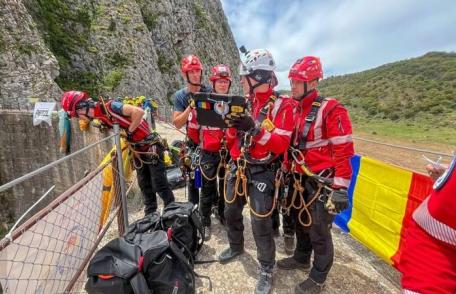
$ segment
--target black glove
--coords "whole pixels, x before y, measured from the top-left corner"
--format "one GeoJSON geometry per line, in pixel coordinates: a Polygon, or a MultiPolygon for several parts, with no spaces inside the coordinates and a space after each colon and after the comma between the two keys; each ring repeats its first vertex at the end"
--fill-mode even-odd
{"type": "Polygon", "coordinates": [[[335,212],[339,213],[344,210],[348,208],[349,204],[348,195],[348,193],[346,189],[341,189],[337,190],[334,190],[332,196],[332,201],[334,205],[335,211],[335,212]]]}
{"type": "Polygon", "coordinates": [[[134,141],[133,140],[133,132],[129,132],[127,129],[126,134],[127,132],[126,140],[130,142],[134,141]]]}
{"type": "Polygon", "coordinates": [[[255,129],[255,123],[253,119],[249,116],[244,116],[238,116],[231,119],[231,126],[237,129],[245,132],[249,132],[255,129]]]}

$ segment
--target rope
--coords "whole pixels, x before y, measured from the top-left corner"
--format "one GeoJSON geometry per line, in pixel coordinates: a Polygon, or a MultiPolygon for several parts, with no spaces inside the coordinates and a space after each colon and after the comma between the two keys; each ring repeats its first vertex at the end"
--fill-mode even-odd
{"type": "Polygon", "coordinates": [[[385,143],[372,140],[368,139],[361,138],[354,136],[353,135],[353,139],[367,142],[376,144],[381,145],[397,148],[402,149],[419,152],[422,152],[436,155],[448,157],[452,157],[455,155],[450,154],[433,151],[425,149],[416,148],[412,147],[398,145],[385,143]]]}
{"type": "Polygon", "coordinates": [[[256,211],[254,209],[250,203],[250,198],[248,194],[248,179],[245,173],[247,163],[241,154],[237,161],[238,163],[237,165],[238,167],[236,171],[236,178],[234,187],[232,200],[228,200],[227,191],[227,178],[229,173],[228,169],[225,170],[224,185],[223,184],[224,194],[224,199],[227,204],[231,204],[235,202],[238,197],[245,197],[247,203],[252,214],[257,217],[262,218],[268,217],[272,214],[276,207],[276,203],[278,198],[278,193],[281,182],[282,177],[281,176],[282,174],[280,170],[277,171],[275,182],[275,190],[274,195],[272,201],[272,208],[267,212],[263,214],[256,211]]]}
{"type": "Polygon", "coordinates": [[[305,188],[301,185],[302,179],[302,174],[299,174],[299,178],[297,178],[295,173],[293,173],[293,194],[289,205],[283,204],[284,208],[289,214],[290,209],[294,209],[299,211],[298,216],[298,221],[303,227],[307,227],[311,226],[313,220],[311,214],[309,207],[313,204],[320,194],[323,187],[322,183],[318,183],[318,188],[317,190],[308,203],[305,202],[304,195],[305,188]],[[302,215],[305,211],[308,221],[304,222],[302,219],[302,215]],[[299,193],[299,205],[296,205],[296,198],[299,193]]]}

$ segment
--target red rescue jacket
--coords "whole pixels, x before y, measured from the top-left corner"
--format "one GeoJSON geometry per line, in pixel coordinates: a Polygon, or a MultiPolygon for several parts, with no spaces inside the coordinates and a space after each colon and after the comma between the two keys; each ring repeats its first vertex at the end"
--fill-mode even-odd
{"type": "MultiPolygon", "coordinates": [[[[249,152],[251,157],[258,160],[265,159],[271,152],[275,155],[283,153],[288,149],[292,133],[293,127],[293,103],[290,98],[281,96],[276,99],[273,107],[269,111],[267,118],[272,121],[274,125],[274,129],[270,132],[262,128],[259,134],[253,137],[252,144],[246,152],[249,152]]],[[[230,151],[231,156],[235,161],[240,155],[240,138],[236,129],[232,128],[227,130],[227,146],[230,151]]],[[[258,118],[260,111],[269,101],[270,96],[273,95],[272,88],[267,93],[256,93],[253,99],[252,111],[252,115],[255,120],[258,118]]]]}
{"type": "Polygon", "coordinates": [[[199,125],[196,118],[196,112],[193,108],[188,118],[187,127],[187,134],[190,139],[195,143],[199,145],[204,150],[211,152],[218,152],[221,148],[221,143],[223,139],[224,135],[224,131],[219,128],[199,125]]]}
{"type": "MultiPolygon", "coordinates": [[[[315,119],[311,124],[307,137],[305,148],[301,151],[305,158],[305,162],[312,172],[317,173],[325,169],[331,168],[334,169],[334,187],[341,187],[348,188],[352,172],[350,160],[354,153],[354,148],[352,138],[352,127],[348,112],[335,98],[324,98],[315,119]]],[[[295,119],[295,126],[291,146],[298,146],[306,121],[305,119],[311,110],[313,102],[318,95],[318,91],[313,91],[297,103],[297,109],[295,119]]],[[[296,172],[304,173],[300,166],[296,164],[296,172]]]]}
{"type": "MultiPolygon", "coordinates": [[[[111,105],[112,99],[106,103],[106,112],[100,102],[97,102],[94,109],[94,118],[98,119],[106,125],[112,129],[114,123],[118,123],[121,129],[127,130],[131,123],[131,119],[129,117],[118,114],[111,109],[111,105]]],[[[143,119],[141,123],[133,132],[133,143],[142,141],[146,139],[151,133],[149,126],[146,120],[143,119]]]]}
{"type": "Polygon", "coordinates": [[[421,205],[416,210],[413,215],[414,220],[428,233],[435,238],[452,245],[456,247],[456,219],[455,215],[456,207],[456,155],[447,171],[435,182],[434,189],[429,197],[425,199],[421,205]]]}

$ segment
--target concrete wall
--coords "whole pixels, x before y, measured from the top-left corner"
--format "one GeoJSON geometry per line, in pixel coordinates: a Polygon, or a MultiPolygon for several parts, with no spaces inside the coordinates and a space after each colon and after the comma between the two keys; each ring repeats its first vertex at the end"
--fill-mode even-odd
{"type": "MultiPolygon", "coordinates": [[[[0,185],[8,182],[36,169],[65,156],[59,152],[60,138],[58,127],[58,117],[54,115],[51,127],[44,123],[35,127],[32,122],[32,112],[26,111],[16,111],[0,110],[0,185]]],[[[97,146],[74,158],[69,160],[6,191],[0,194],[0,224],[5,230],[5,223],[10,223],[18,218],[25,211],[55,183],[56,187],[42,207],[83,177],[85,172],[93,170],[112,146],[111,140],[97,146]]],[[[109,133],[102,133],[97,129],[92,127],[89,131],[81,132],[77,121],[72,121],[72,152],[76,151],[107,136],[109,133]]]]}

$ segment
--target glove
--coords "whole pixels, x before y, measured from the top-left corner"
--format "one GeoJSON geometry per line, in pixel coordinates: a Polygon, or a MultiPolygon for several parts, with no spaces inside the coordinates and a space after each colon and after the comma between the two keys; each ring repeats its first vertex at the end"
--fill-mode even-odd
{"type": "Polygon", "coordinates": [[[246,115],[242,116],[234,117],[231,121],[231,126],[237,129],[238,130],[246,132],[250,132],[255,129],[255,123],[253,119],[249,116],[244,116],[246,115]]]}
{"type": "Polygon", "coordinates": [[[133,140],[133,132],[129,132],[127,129],[126,134],[127,132],[126,140],[130,142],[134,141],[133,140]]]}
{"type": "Polygon", "coordinates": [[[335,212],[339,213],[344,210],[348,208],[349,204],[348,195],[348,193],[346,189],[341,189],[337,190],[334,190],[332,196],[332,201],[334,205],[335,211],[335,212]]]}

